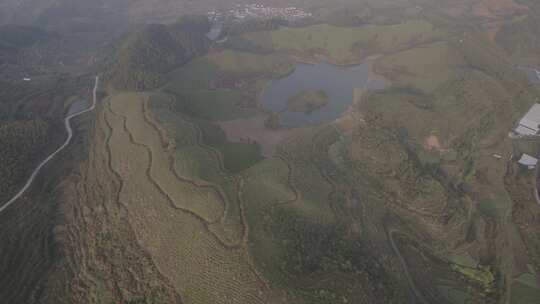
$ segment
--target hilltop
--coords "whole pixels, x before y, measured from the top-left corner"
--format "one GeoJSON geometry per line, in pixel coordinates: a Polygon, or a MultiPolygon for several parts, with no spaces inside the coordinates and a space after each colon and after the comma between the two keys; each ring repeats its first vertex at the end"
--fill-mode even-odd
{"type": "Polygon", "coordinates": [[[39,28],[30,26],[5,25],[0,27],[0,66],[4,63],[14,63],[17,55],[20,50],[26,47],[29,47],[40,42],[44,42],[50,39],[58,37],[39,28]]]}
{"type": "Polygon", "coordinates": [[[209,41],[204,34],[210,29],[206,18],[202,17],[205,22],[201,23],[199,17],[188,20],[183,19],[169,26],[157,24],[146,25],[143,29],[131,33],[120,45],[115,56],[116,60],[111,72],[111,82],[116,88],[141,90],[158,87],[163,81],[163,74],[185,63],[194,57],[206,51],[209,46],[209,41]]]}

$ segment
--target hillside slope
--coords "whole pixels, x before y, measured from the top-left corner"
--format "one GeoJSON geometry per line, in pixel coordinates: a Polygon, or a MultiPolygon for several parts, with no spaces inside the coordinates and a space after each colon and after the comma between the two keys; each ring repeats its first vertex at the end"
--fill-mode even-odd
{"type": "Polygon", "coordinates": [[[163,80],[163,74],[186,62],[194,57],[206,51],[209,45],[209,40],[204,36],[205,30],[191,29],[187,24],[174,24],[169,26],[153,24],[145,27],[141,30],[130,34],[121,45],[116,54],[116,60],[111,72],[111,77],[112,83],[116,88],[140,90],[154,88],[160,85],[163,80]]]}
{"type": "Polygon", "coordinates": [[[14,63],[18,53],[22,48],[29,47],[40,42],[46,41],[55,37],[55,36],[36,27],[11,25],[0,26],[0,66],[4,63],[14,63]]]}

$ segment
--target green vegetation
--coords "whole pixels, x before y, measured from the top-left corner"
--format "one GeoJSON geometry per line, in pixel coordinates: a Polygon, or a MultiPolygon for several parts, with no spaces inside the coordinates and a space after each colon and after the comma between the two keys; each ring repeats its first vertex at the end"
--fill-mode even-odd
{"type": "MultiPolygon", "coordinates": [[[[513,284],[512,291],[512,299],[511,303],[523,304],[528,303],[533,303],[535,299],[540,298],[540,286],[538,281],[538,277],[530,273],[524,273],[515,279],[513,284]]],[[[528,265],[529,267],[532,265],[528,265]]]]}
{"type": "Polygon", "coordinates": [[[437,286],[437,288],[444,297],[452,304],[465,304],[468,298],[468,294],[465,292],[461,290],[447,286],[437,286]]]}
{"type": "Polygon", "coordinates": [[[293,64],[291,60],[278,54],[254,54],[246,52],[228,50],[227,50],[211,55],[207,59],[214,64],[224,73],[229,73],[233,75],[246,76],[252,75],[258,77],[274,77],[289,74],[293,68],[293,64]]]}
{"type": "Polygon", "coordinates": [[[209,88],[211,82],[217,80],[219,70],[216,65],[208,61],[206,57],[201,57],[194,60],[170,73],[167,77],[169,81],[163,90],[176,94],[179,94],[194,90],[204,90],[209,88]]]}
{"type": "Polygon", "coordinates": [[[488,292],[493,286],[495,279],[494,275],[489,267],[483,267],[481,266],[477,268],[472,268],[461,266],[456,264],[452,264],[452,269],[462,274],[469,279],[480,284],[488,292]]]}
{"type": "Polygon", "coordinates": [[[37,27],[28,26],[8,25],[0,26],[0,45],[13,47],[17,48],[30,46],[38,42],[51,38],[52,35],[41,29],[37,27]]]}
{"type": "Polygon", "coordinates": [[[52,39],[57,36],[48,33],[36,27],[12,25],[2,25],[0,28],[0,67],[6,63],[14,63],[17,61],[17,57],[19,53],[23,48],[27,48],[39,43],[52,39]]]}
{"type": "Polygon", "coordinates": [[[179,94],[177,98],[178,100],[177,109],[180,111],[193,116],[194,117],[215,121],[225,121],[248,116],[253,113],[253,109],[246,109],[241,107],[243,97],[239,92],[227,90],[201,90],[199,91],[187,91],[189,92],[179,94]]]}
{"type": "MultiPolygon", "coordinates": [[[[151,268],[158,267],[167,278],[168,286],[182,295],[181,301],[193,303],[226,303],[230,301],[241,303],[261,303],[263,295],[258,292],[262,290],[262,284],[250,268],[249,260],[237,244],[241,244],[241,228],[234,234],[227,232],[228,223],[236,207],[234,196],[222,197],[221,192],[229,193],[223,185],[215,185],[199,178],[192,179],[184,174],[180,166],[175,166],[174,150],[169,148],[176,145],[176,138],[186,137],[193,138],[194,129],[176,129],[177,134],[169,133],[170,128],[162,129],[161,125],[156,124],[153,114],[147,111],[144,105],[149,99],[158,104],[169,99],[161,94],[121,94],[111,97],[100,121],[105,133],[98,142],[101,148],[108,147],[111,159],[110,167],[123,182],[123,186],[130,191],[122,191],[118,199],[120,203],[129,202],[129,221],[138,219],[137,237],[146,240],[140,245],[151,258],[151,268]]],[[[117,213],[106,214],[112,220],[118,217],[117,213]]],[[[107,203],[114,205],[119,204],[114,198],[107,203]]],[[[177,301],[164,300],[165,303],[181,302],[177,301]]],[[[132,297],[138,300],[145,297],[132,297]]]]}
{"type": "Polygon", "coordinates": [[[3,147],[0,156],[0,178],[3,180],[0,184],[0,202],[3,202],[16,192],[17,188],[39,161],[38,156],[41,155],[40,151],[47,148],[51,140],[49,131],[50,127],[49,123],[40,119],[35,120],[11,122],[0,124],[0,146],[3,147]]]}
{"type": "Polygon", "coordinates": [[[531,287],[525,284],[519,283],[514,283],[512,286],[512,291],[511,304],[524,304],[535,303],[540,297],[540,289],[531,287]]]}
{"type": "Polygon", "coordinates": [[[133,33],[121,43],[116,55],[117,61],[111,71],[111,81],[116,88],[123,89],[143,90],[157,87],[163,83],[163,74],[170,71],[186,62],[196,56],[206,51],[209,43],[203,33],[200,32],[198,20],[193,20],[198,23],[193,26],[195,31],[191,33],[190,28],[186,25],[188,21],[181,21],[180,25],[174,24],[168,27],[164,25],[151,24],[141,30],[133,33]]]}
{"type": "Polygon", "coordinates": [[[218,150],[222,155],[225,168],[232,173],[238,173],[248,168],[263,159],[261,153],[259,145],[253,142],[239,143],[228,142],[224,133],[219,126],[209,123],[200,120],[198,124],[201,130],[204,142],[209,146],[218,150]]]}
{"type": "Polygon", "coordinates": [[[244,37],[264,49],[269,49],[300,52],[311,52],[324,54],[339,63],[357,62],[369,55],[392,52],[443,37],[443,34],[426,21],[413,20],[397,25],[380,26],[376,25],[367,25],[359,27],[340,27],[324,24],[311,26],[304,28],[289,28],[283,27],[276,31],[251,33],[245,34],[244,37]]]}
{"type": "Polygon", "coordinates": [[[457,68],[463,65],[464,61],[460,52],[452,47],[446,42],[438,42],[432,44],[426,45],[383,57],[377,64],[376,71],[392,81],[393,85],[406,87],[410,86],[427,92],[431,92],[449,80],[453,77],[457,68]]]}
{"type": "Polygon", "coordinates": [[[325,91],[318,90],[316,91],[308,91],[302,92],[292,97],[288,100],[287,107],[288,111],[295,112],[299,112],[310,113],[323,107],[328,103],[328,97],[325,91]]]}
{"type": "Polygon", "coordinates": [[[509,22],[505,23],[497,34],[495,39],[497,43],[504,48],[513,59],[524,64],[536,64],[540,63],[536,55],[540,49],[540,42],[537,38],[540,34],[540,20],[538,13],[540,10],[540,6],[537,2],[529,0],[522,0],[520,1],[516,1],[526,5],[530,9],[523,14],[514,18],[509,22]]]}
{"type": "Polygon", "coordinates": [[[172,26],[182,31],[196,33],[205,34],[210,31],[211,27],[210,22],[206,16],[202,15],[182,15],[172,26]]]}
{"type": "Polygon", "coordinates": [[[269,227],[274,237],[280,240],[283,245],[280,269],[285,274],[299,277],[312,275],[316,273],[326,273],[336,271],[358,271],[368,269],[375,274],[379,272],[381,266],[374,261],[367,260],[360,240],[345,239],[346,228],[337,224],[325,225],[307,220],[293,210],[281,208],[275,208],[270,216],[272,220],[269,227]]]}
{"type": "Polygon", "coordinates": [[[40,41],[45,40],[48,36],[45,32],[37,28],[24,26],[5,25],[0,27],[0,66],[5,63],[12,63],[16,61],[16,57],[20,49],[24,47],[28,47],[40,41]]]}
{"type": "MultiPolygon", "coordinates": [[[[466,2],[394,0],[346,1],[345,5],[316,0],[312,8],[317,24],[304,27],[284,27],[278,21],[238,23],[225,29],[229,42],[210,46],[204,35],[211,25],[205,16],[186,16],[169,25],[147,25],[120,42],[108,80],[111,97],[101,102],[94,123],[89,125],[87,140],[69,179],[61,185],[60,206],[49,202],[32,206],[61,211],[35,212],[29,219],[37,223],[25,226],[25,216],[37,209],[8,210],[6,234],[0,234],[5,273],[25,272],[12,283],[7,275],[0,291],[1,298],[17,304],[28,295],[65,302],[188,303],[301,303],[409,303],[412,295],[427,303],[497,303],[511,294],[510,302],[527,303],[539,297],[533,276],[539,261],[538,221],[539,211],[531,195],[532,175],[516,169],[509,156],[525,148],[508,137],[508,132],[539,94],[515,68],[518,57],[525,54],[535,60],[536,43],[534,10],[526,14],[499,15],[496,6],[482,12],[486,3],[500,5],[497,1],[466,2]],[[352,107],[333,123],[299,128],[278,128],[278,115],[265,115],[256,100],[268,79],[289,74],[295,61],[355,64],[374,54],[370,81],[383,74],[392,84],[383,90],[358,92],[352,107]],[[42,278],[30,274],[33,269],[45,273],[50,256],[58,260],[42,278]],[[530,274],[508,281],[530,263],[530,274]],[[57,299],[49,295],[57,291],[68,296],[57,299]],[[474,17],[480,13],[493,13],[493,17],[474,17]],[[58,256],[47,249],[57,244],[58,256]],[[503,25],[493,42],[494,30],[503,25]]],[[[42,116],[59,117],[65,113],[66,99],[48,99],[63,94],[63,86],[38,78],[27,84],[7,81],[0,79],[0,146],[7,147],[0,155],[0,177],[15,177],[37,158],[36,153],[49,143],[53,124],[42,116]]],[[[311,112],[329,102],[325,92],[314,89],[290,98],[289,111],[311,112]]],[[[64,11],[45,2],[40,6],[54,16],[64,11]]],[[[0,43],[10,61],[14,43],[0,43]]],[[[5,183],[0,193],[9,193],[15,186],[5,183]]]]}

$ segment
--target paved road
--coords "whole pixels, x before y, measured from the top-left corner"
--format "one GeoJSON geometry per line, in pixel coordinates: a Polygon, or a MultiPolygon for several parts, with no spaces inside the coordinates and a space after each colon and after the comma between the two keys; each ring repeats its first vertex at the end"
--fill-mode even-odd
{"type": "Polygon", "coordinates": [[[64,143],[55,151],[51,154],[36,167],[24,186],[18,193],[0,208],[0,213],[4,212],[4,211],[18,199],[26,192],[36,177],[44,166],[49,162],[58,154],[66,148],[70,143],[72,139],[73,135],[73,131],[71,125],[71,120],[76,117],[83,114],[88,112],[94,110],[96,105],[97,93],[99,82],[99,76],[95,76],[95,84],[93,90],[93,98],[92,105],[88,108],[84,110],[74,113],[66,117],[64,121],[66,130],[68,135],[64,143]]]}

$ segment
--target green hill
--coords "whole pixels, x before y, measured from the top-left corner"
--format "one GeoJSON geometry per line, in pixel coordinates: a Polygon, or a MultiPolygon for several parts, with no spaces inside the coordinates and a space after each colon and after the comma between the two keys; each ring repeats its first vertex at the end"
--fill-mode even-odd
{"type": "Polygon", "coordinates": [[[29,47],[35,44],[54,37],[55,36],[36,27],[12,25],[0,26],[0,65],[4,63],[14,62],[17,54],[20,49],[25,47],[29,47]]]}
{"type": "Polygon", "coordinates": [[[540,14],[540,4],[533,1],[523,1],[529,9],[526,15],[514,17],[511,21],[506,23],[497,34],[496,41],[510,55],[514,58],[523,61],[531,61],[538,64],[537,55],[540,50],[540,21],[539,12],[540,14]]]}
{"type": "Polygon", "coordinates": [[[131,33],[121,44],[116,54],[116,63],[113,67],[111,73],[112,85],[119,89],[124,89],[141,90],[158,87],[162,82],[162,78],[163,74],[185,63],[194,57],[206,51],[209,45],[208,39],[204,36],[204,32],[197,26],[195,30],[188,26],[191,23],[183,22],[169,26],[155,24],[149,25],[141,30],[131,33]]]}

